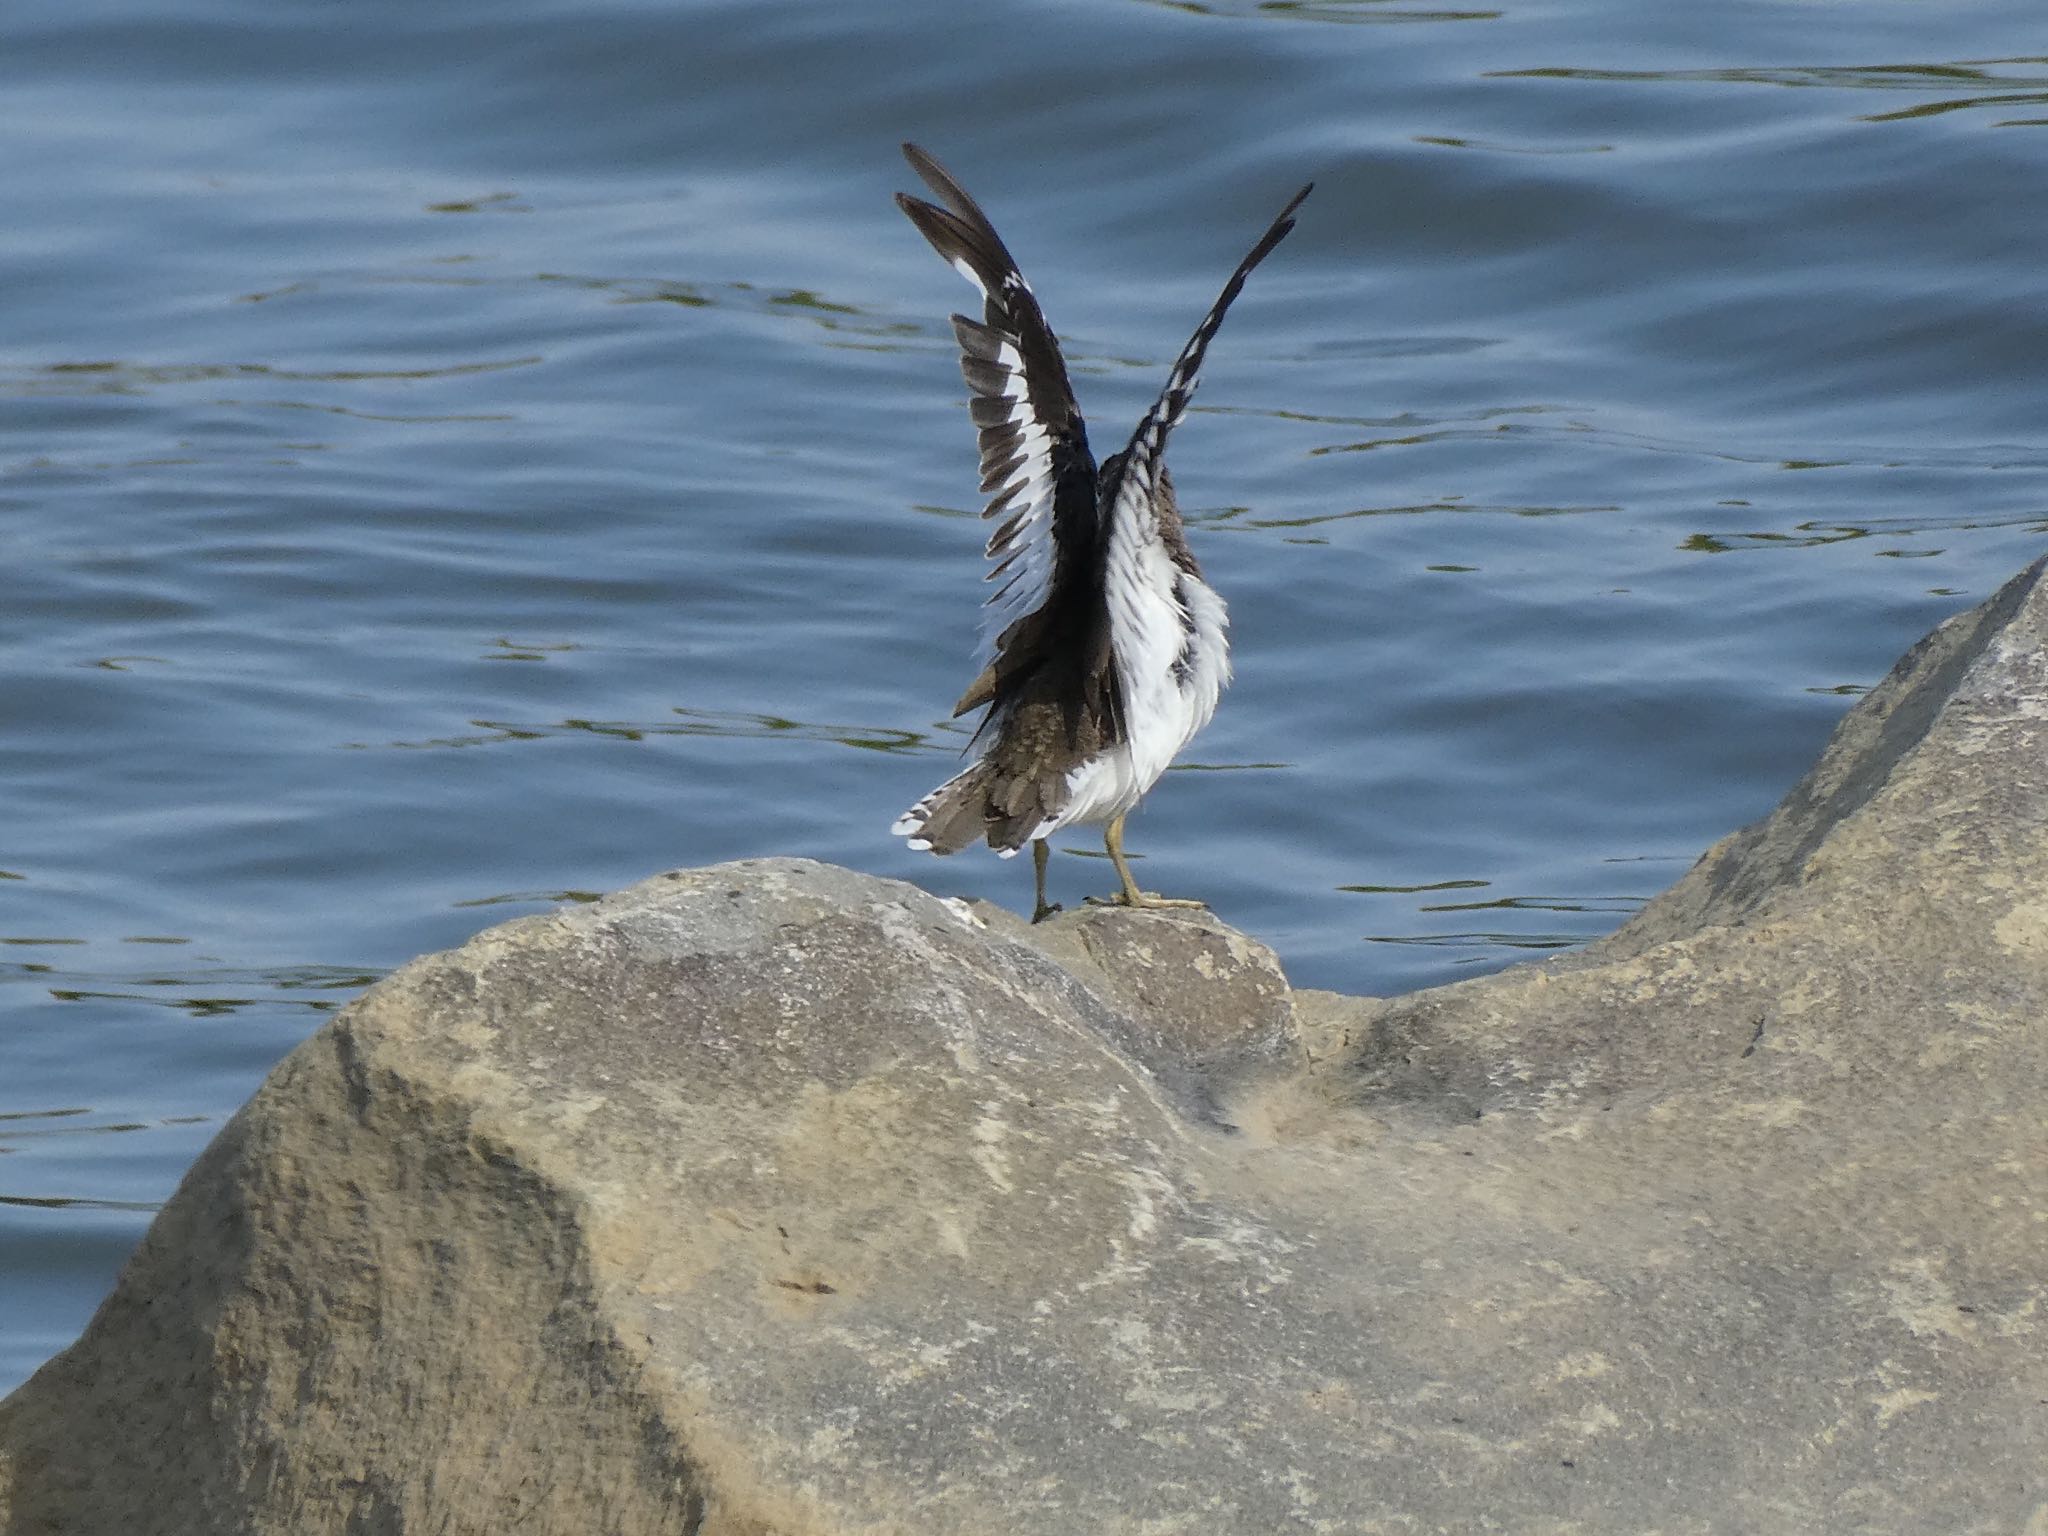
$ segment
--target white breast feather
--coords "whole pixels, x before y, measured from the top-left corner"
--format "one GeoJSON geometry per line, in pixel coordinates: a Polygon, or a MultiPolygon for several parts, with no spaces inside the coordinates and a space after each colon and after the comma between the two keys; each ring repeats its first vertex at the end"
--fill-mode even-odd
{"type": "Polygon", "coordinates": [[[1148,466],[1133,453],[1114,501],[1105,572],[1112,649],[1124,700],[1132,773],[1138,795],[1149,789],[1188,741],[1211,717],[1229,673],[1224,603],[1209,587],[1177,568],[1159,535],[1148,466]]]}

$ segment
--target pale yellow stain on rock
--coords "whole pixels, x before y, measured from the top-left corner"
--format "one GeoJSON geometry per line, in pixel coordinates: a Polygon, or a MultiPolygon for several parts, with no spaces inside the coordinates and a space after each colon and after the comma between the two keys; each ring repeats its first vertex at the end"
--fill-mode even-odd
{"type": "Polygon", "coordinates": [[[2036,900],[2018,903],[1994,922],[1992,930],[1995,939],[2010,952],[2033,960],[2048,960],[2048,900],[2036,900]]]}
{"type": "Polygon", "coordinates": [[[1010,1157],[1002,1145],[1010,1129],[1007,1122],[995,1115],[984,1113],[976,1121],[972,1132],[975,1144],[973,1155],[977,1164],[997,1190],[1007,1194],[1014,1189],[1010,1157]]]}
{"type": "Polygon", "coordinates": [[[1899,1415],[1919,1406],[1939,1402],[1942,1396],[1938,1392],[1915,1388],[1899,1388],[1870,1399],[1876,1411],[1877,1421],[1880,1428],[1888,1429],[1899,1415]]]}
{"type": "Polygon", "coordinates": [[[1606,1355],[1593,1351],[1581,1351],[1565,1356],[1559,1362],[1554,1373],[1557,1380],[1571,1380],[1592,1379],[1609,1375],[1614,1369],[1613,1363],[1606,1355]]]}
{"type": "Polygon", "coordinates": [[[1915,1337],[1970,1338],[1976,1330],[1973,1316],[1958,1309],[1957,1299],[1941,1272],[1943,1261],[1933,1256],[1922,1255],[1894,1262],[1891,1273],[1881,1281],[1889,1314],[1915,1337]]]}
{"type": "Polygon", "coordinates": [[[1770,1130],[1780,1130],[1797,1126],[1811,1115],[1811,1106],[1800,1098],[1788,1096],[1775,1096],[1732,1106],[1726,1111],[1727,1117],[1770,1130]]]}
{"type": "Polygon", "coordinates": [[[1622,1420],[1607,1403],[1595,1402],[1585,1406],[1576,1416],[1567,1422],[1569,1427],[1586,1438],[1596,1438],[1622,1428],[1622,1420]]]}

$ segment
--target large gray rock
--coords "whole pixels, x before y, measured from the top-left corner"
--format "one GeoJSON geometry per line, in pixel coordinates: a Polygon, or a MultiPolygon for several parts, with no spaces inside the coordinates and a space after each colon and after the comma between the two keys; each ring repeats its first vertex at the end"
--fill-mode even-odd
{"type": "Polygon", "coordinates": [[[1774,817],[1726,842],[1621,933],[1583,953],[1387,1003],[1288,991],[1268,953],[1209,919],[1091,911],[1041,927],[814,863],[770,861],[668,875],[595,905],[513,924],[404,969],[295,1051],[191,1171],[84,1338],[0,1406],[0,1524],[9,1532],[494,1532],[824,1536],[828,1533],[1519,1532],[2048,1532],[2048,601],[2037,566],[1909,654],[1774,817]]]}

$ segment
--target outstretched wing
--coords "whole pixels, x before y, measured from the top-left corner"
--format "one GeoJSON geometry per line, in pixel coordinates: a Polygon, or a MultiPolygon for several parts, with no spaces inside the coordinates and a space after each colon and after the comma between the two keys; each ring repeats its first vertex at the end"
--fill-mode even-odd
{"type": "MultiPolygon", "coordinates": [[[[1181,576],[1199,574],[1182,534],[1163,460],[1167,436],[1182,419],[1197,385],[1204,355],[1250,272],[1293,230],[1295,212],[1313,188],[1311,183],[1295,195],[1234,272],[1176,361],[1161,395],[1139,424],[1125,450],[1104,464],[1104,499],[1110,510],[1103,578],[1116,671],[1125,708],[1132,718],[1162,715],[1167,707],[1159,696],[1176,688],[1191,636],[1191,624],[1181,576]]],[[[1139,765],[1141,778],[1155,777],[1163,762],[1139,765]]]]}
{"type": "Polygon", "coordinates": [[[944,207],[899,193],[897,203],[935,249],[982,293],[983,320],[953,316],[980,441],[981,490],[993,494],[983,516],[1002,519],[988,540],[989,580],[1000,583],[988,604],[989,663],[956,708],[956,715],[999,699],[1038,665],[1058,614],[1069,614],[1083,594],[1094,595],[1100,546],[1095,466],[1056,338],[1013,259],[978,205],[932,157],[912,143],[902,146],[906,159],[944,207]]]}

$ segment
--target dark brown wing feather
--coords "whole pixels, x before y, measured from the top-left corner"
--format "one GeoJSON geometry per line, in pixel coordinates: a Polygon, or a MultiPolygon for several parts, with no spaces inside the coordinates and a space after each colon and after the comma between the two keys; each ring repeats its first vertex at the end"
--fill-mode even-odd
{"type": "Polygon", "coordinates": [[[1069,700],[1072,715],[1094,710],[1115,717],[1115,687],[1100,576],[1103,544],[1093,457],[1056,338],[1013,258],[977,204],[937,162],[918,147],[905,144],[905,158],[944,206],[899,194],[897,203],[936,250],[982,292],[983,318],[952,317],[979,436],[982,489],[992,495],[983,516],[1002,519],[988,541],[989,579],[1000,583],[989,604],[990,660],[956,706],[955,714],[993,704],[985,725],[997,718],[1035,677],[1069,700]]]}
{"type": "MultiPolygon", "coordinates": [[[[1148,494],[1158,485],[1167,435],[1182,421],[1197,384],[1206,352],[1251,271],[1264,260],[1295,227],[1295,213],[1314,188],[1310,182],[1290,200],[1246,257],[1242,260],[1176,360],[1160,396],[1136,428],[1126,449],[1109,461],[1122,476],[1143,478],[1148,494]]],[[[1105,484],[1104,502],[1114,503],[1115,487],[1105,484]]],[[[1112,478],[1105,469],[1105,482],[1112,478]]]]}

